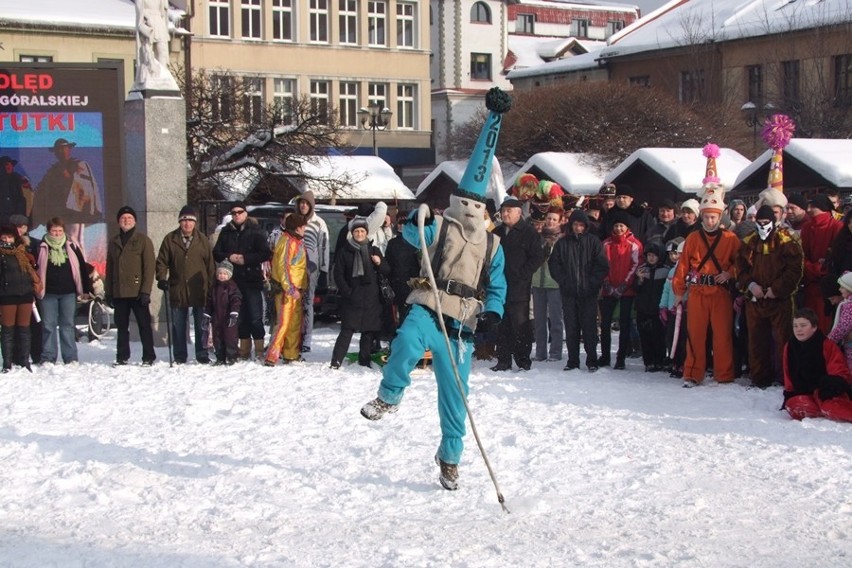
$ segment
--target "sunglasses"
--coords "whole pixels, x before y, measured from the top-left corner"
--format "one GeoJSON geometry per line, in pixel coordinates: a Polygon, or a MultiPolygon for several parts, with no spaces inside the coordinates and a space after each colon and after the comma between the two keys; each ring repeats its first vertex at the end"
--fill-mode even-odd
{"type": "Polygon", "coordinates": [[[240,215],[246,213],[246,210],[242,209],[238,210],[234,210],[230,211],[230,214],[233,216],[240,215]]]}

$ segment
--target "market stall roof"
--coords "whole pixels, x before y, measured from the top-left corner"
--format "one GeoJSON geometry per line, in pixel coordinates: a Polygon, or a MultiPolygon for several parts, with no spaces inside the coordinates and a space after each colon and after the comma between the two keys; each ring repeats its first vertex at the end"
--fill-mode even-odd
{"type": "MultiPolygon", "coordinates": [[[[468,160],[453,160],[442,162],[420,183],[415,193],[415,199],[420,202],[428,203],[433,207],[440,209],[446,208],[449,204],[449,196],[458,186],[468,165],[468,160]]],[[[506,193],[502,168],[496,157],[493,157],[491,175],[486,192],[486,198],[493,200],[495,205],[499,205],[506,198],[506,193]]]]}
{"type": "MultiPolygon", "coordinates": [[[[852,190],[852,139],[815,139],[793,138],[783,152],[783,177],[785,190],[807,190],[819,187],[829,187],[845,190],[852,190]]],[[[732,187],[731,193],[745,195],[758,193],[766,188],[772,151],[768,149],[741,172],[732,187]]]]}
{"type": "Polygon", "coordinates": [[[524,173],[530,173],[534,175],[540,180],[549,180],[558,184],[567,192],[574,195],[592,195],[598,193],[603,181],[607,168],[603,159],[595,154],[556,152],[541,152],[531,156],[511,179],[506,187],[511,188],[518,176],[524,173]]]}
{"type": "MultiPolygon", "coordinates": [[[[701,189],[706,169],[706,159],[703,155],[702,148],[643,148],[636,151],[605,176],[604,182],[617,184],[622,183],[628,184],[635,190],[637,200],[644,201],[654,205],[663,199],[671,199],[678,202],[690,197],[701,189]]],[[[720,155],[717,159],[718,173],[722,184],[729,188],[733,186],[740,172],[750,165],[750,161],[734,150],[727,148],[720,148],[720,155]]]]}

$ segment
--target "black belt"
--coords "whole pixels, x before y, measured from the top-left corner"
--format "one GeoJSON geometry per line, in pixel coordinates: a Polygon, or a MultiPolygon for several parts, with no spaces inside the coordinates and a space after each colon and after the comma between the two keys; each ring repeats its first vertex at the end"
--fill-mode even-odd
{"type": "Polygon", "coordinates": [[[477,296],[477,289],[457,281],[451,280],[435,280],[439,290],[452,295],[458,296],[465,299],[469,298],[473,298],[477,296]]]}
{"type": "Polygon", "coordinates": [[[700,285],[711,286],[718,285],[716,279],[716,275],[706,274],[699,274],[696,283],[700,285]]]}

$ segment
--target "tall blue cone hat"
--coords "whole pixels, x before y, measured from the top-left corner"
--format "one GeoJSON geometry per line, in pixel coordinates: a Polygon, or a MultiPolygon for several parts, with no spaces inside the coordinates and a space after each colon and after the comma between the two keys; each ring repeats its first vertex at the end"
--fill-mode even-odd
{"type": "Polygon", "coordinates": [[[511,98],[508,94],[497,87],[493,87],[486,93],[486,107],[489,112],[463,176],[454,194],[458,196],[486,203],[486,192],[490,179],[493,160],[504,113],[509,111],[511,107],[511,98]]]}

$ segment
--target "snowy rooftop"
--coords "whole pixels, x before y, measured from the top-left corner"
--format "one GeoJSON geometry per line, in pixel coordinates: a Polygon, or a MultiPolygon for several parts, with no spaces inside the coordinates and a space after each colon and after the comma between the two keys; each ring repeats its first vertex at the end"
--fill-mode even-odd
{"type": "MultiPolygon", "coordinates": [[[[136,25],[135,6],[133,0],[0,0],[0,21],[10,21],[34,24],[46,24],[58,26],[75,26],[135,29],[136,25]]],[[[178,10],[172,10],[172,17],[183,13],[178,10]]]]}
{"type": "MultiPolygon", "coordinates": [[[[784,156],[791,156],[807,166],[838,188],[852,188],[852,140],[846,139],[799,139],[793,138],[783,152],[784,156]]],[[[760,156],[739,173],[734,185],[739,186],[748,178],[760,170],[768,170],[768,165],[773,151],[768,149],[760,156]]]]}
{"type": "Polygon", "coordinates": [[[326,156],[302,161],[302,170],[305,175],[318,178],[304,182],[303,190],[311,189],[318,200],[331,199],[332,193],[327,183],[322,178],[333,180],[338,183],[346,181],[350,187],[336,196],[340,199],[376,200],[414,200],[414,195],[398,176],[390,165],[381,158],[374,156],[326,156]]]}
{"type": "Polygon", "coordinates": [[[534,155],[522,166],[516,175],[512,177],[509,187],[513,185],[516,178],[523,173],[536,169],[541,171],[546,178],[557,183],[566,191],[575,195],[592,195],[598,192],[602,184],[606,170],[601,160],[593,154],[552,152],[542,152],[534,155]]]}
{"type": "MultiPolygon", "coordinates": [[[[450,178],[457,184],[461,181],[469,160],[455,160],[441,162],[419,185],[414,195],[419,197],[431,184],[443,174],[450,178]]],[[[501,166],[496,157],[493,157],[491,175],[488,186],[486,190],[486,197],[491,199],[496,203],[502,203],[506,196],[503,172],[501,166]]]]}
{"type": "Polygon", "coordinates": [[[621,56],[651,50],[671,48],[684,45],[726,41],[811,28],[835,23],[852,21],[852,7],[849,0],[672,0],[611,37],[609,46],[600,52],[602,58],[621,56]]]}
{"type": "Polygon", "coordinates": [[[576,52],[598,51],[607,45],[602,41],[581,41],[572,37],[547,37],[509,34],[508,39],[509,50],[516,57],[512,68],[523,68],[537,66],[557,58],[573,58],[576,52]]]}
{"type": "Polygon", "coordinates": [[[599,58],[600,50],[604,48],[603,42],[598,42],[602,45],[597,46],[595,50],[580,55],[543,63],[538,65],[522,69],[514,69],[507,74],[507,78],[510,80],[541,75],[547,75],[577,71],[584,69],[595,69],[600,66],[597,60],[599,58]]]}
{"type": "MultiPolygon", "coordinates": [[[[706,169],[706,159],[702,153],[702,148],[643,148],[636,151],[604,177],[604,181],[608,183],[616,179],[636,162],[641,162],[659,174],[673,185],[685,193],[696,193],[701,188],[706,169]]],[[[750,161],[734,150],[727,148],[720,148],[720,155],[717,159],[718,173],[722,184],[729,188],[733,186],[740,172],[749,166],[750,161]]]]}
{"type": "Polygon", "coordinates": [[[640,9],[635,4],[597,1],[587,3],[568,0],[521,0],[518,4],[530,6],[538,6],[552,9],[554,4],[558,4],[560,8],[564,10],[571,9],[595,11],[615,11],[636,12],[640,9]]]}

